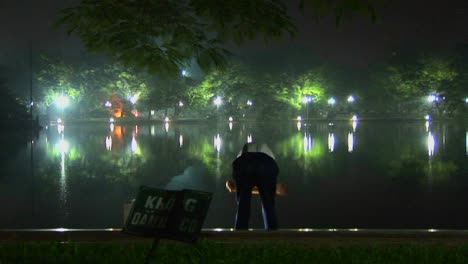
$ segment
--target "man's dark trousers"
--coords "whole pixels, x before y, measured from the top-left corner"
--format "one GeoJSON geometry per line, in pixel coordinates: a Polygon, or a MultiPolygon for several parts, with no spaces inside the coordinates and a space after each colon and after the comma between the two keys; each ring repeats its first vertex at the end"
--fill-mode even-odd
{"type": "Polygon", "coordinates": [[[277,178],[279,170],[275,160],[266,154],[261,152],[245,152],[233,162],[233,177],[235,181],[237,192],[236,191],[238,205],[235,226],[236,229],[247,229],[250,216],[252,190],[255,185],[258,188],[262,203],[262,208],[264,224],[265,229],[273,230],[278,228],[277,218],[275,206],[275,199],[277,178]]]}

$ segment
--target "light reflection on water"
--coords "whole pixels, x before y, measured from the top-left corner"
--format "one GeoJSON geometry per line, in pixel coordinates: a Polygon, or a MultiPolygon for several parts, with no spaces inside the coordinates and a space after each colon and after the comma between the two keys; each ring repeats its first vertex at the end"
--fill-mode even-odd
{"type": "Polygon", "coordinates": [[[433,136],[432,132],[429,132],[427,138],[427,144],[428,154],[431,158],[433,156],[435,152],[436,142],[434,135],[433,136]]]}
{"type": "Polygon", "coordinates": [[[348,141],[347,139],[348,145],[348,152],[351,153],[353,152],[354,148],[354,133],[349,132],[348,135],[348,141]]]}
{"type": "Polygon", "coordinates": [[[329,133],[328,136],[328,148],[329,152],[333,152],[335,148],[335,134],[333,133],[329,133]]]}
{"type": "MultiPolygon", "coordinates": [[[[120,227],[120,203],[131,199],[138,185],[163,186],[187,167],[195,159],[207,167],[206,178],[216,195],[212,205],[218,211],[210,213],[207,219],[207,227],[231,227],[235,205],[233,195],[226,193],[223,182],[231,173],[231,164],[244,143],[253,139],[268,143],[279,163],[281,180],[289,185],[290,193],[288,197],[278,199],[279,205],[287,211],[286,215],[279,214],[285,227],[310,226],[315,227],[330,226],[387,227],[395,225],[412,227],[427,220],[416,221],[412,224],[398,219],[392,224],[390,214],[400,214],[402,219],[419,211],[419,207],[401,208],[409,198],[417,205],[440,210],[440,217],[435,216],[433,220],[450,225],[442,216],[447,213],[441,202],[433,204],[427,201],[437,201],[438,197],[427,198],[429,194],[420,195],[428,185],[435,190],[444,184],[468,189],[468,183],[459,180],[461,174],[467,171],[466,158],[468,154],[468,131],[431,124],[429,131],[425,131],[426,124],[376,124],[360,121],[358,130],[356,121],[330,124],[324,123],[312,123],[298,130],[295,122],[268,127],[261,127],[249,124],[226,126],[226,121],[218,126],[204,126],[172,124],[168,133],[165,125],[136,126],[112,125],[109,133],[108,123],[99,128],[67,125],[67,134],[63,128],[47,130],[35,143],[37,162],[36,182],[40,200],[54,196],[47,192],[54,181],[59,184],[56,189],[60,203],[67,204],[71,216],[75,215],[80,221],[65,223],[64,227],[74,227],[83,223],[83,227],[91,227],[87,206],[97,206],[103,212],[95,212],[97,220],[103,218],[102,227],[120,227]],[[365,220],[361,216],[379,209],[377,203],[385,204],[389,213],[378,211],[383,216],[365,220]],[[348,208],[348,220],[333,215],[337,208],[348,208]],[[439,134],[445,138],[446,146],[438,145],[439,134]],[[463,147],[457,152],[453,150],[464,145],[467,154],[463,156],[463,147]],[[102,200],[103,195],[115,195],[108,199],[102,200]],[[48,141],[57,143],[49,147],[48,141]],[[360,194],[348,196],[349,192],[360,194]],[[387,201],[387,196],[396,198],[387,201]],[[311,208],[306,212],[300,208],[311,208]],[[318,218],[316,210],[321,210],[318,218]],[[359,142],[356,148],[356,138],[359,142]]],[[[460,199],[468,196],[454,187],[453,193],[444,193],[445,200],[450,202],[452,210],[465,208],[460,199]]],[[[58,226],[42,220],[44,226],[53,228],[58,226]]],[[[5,194],[0,183],[0,199],[5,194]]],[[[61,209],[50,209],[59,216],[61,209]]],[[[43,208],[53,207],[47,203],[43,208]]],[[[22,205],[14,207],[28,209],[22,205]]],[[[19,188],[7,185],[10,189],[19,188]]]]}

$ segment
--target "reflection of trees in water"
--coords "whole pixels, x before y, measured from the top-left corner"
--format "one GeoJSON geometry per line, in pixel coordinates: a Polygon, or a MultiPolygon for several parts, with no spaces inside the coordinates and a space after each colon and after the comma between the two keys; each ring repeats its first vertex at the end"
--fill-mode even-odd
{"type": "MultiPolygon", "coordinates": [[[[422,154],[413,149],[409,146],[405,146],[399,157],[387,160],[388,164],[387,166],[382,166],[381,170],[385,171],[388,168],[386,175],[387,175],[393,178],[407,182],[412,182],[415,184],[424,184],[428,183],[432,184],[445,183],[449,181],[451,176],[455,175],[458,170],[458,166],[451,160],[446,161],[439,157],[428,157],[426,153],[422,154]]],[[[382,157],[385,159],[390,157],[382,157]]]]}
{"type": "Polygon", "coordinates": [[[321,158],[325,155],[325,144],[321,138],[313,138],[306,134],[296,133],[290,137],[276,143],[273,150],[279,161],[281,159],[295,162],[295,166],[296,165],[308,172],[315,171],[317,167],[322,166],[325,160],[321,158]]]}

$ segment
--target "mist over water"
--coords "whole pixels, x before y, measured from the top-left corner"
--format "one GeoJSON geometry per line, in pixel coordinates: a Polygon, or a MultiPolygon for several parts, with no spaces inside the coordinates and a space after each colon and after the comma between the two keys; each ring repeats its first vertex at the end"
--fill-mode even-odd
{"type": "MultiPolygon", "coordinates": [[[[92,124],[72,124],[64,126],[50,125],[42,131],[33,143],[10,135],[3,139],[0,185],[0,201],[2,205],[0,228],[120,228],[123,223],[123,204],[134,198],[140,185],[171,189],[187,188],[213,192],[214,196],[205,223],[205,228],[229,228],[233,226],[236,207],[234,194],[226,192],[225,182],[231,176],[231,163],[246,141],[263,141],[272,149],[280,168],[279,182],[289,185],[289,195],[277,199],[280,228],[468,228],[466,201],[468,197],[468,125],[455,122],[427,122],[343,121],[334,123],[322,122],[241,123],[235,122],[177,124],[169,122],[144,125],[92,124]]],[[[251,227],[262,228],[260,204],[257,196],[252,205],[251,227]]]]}

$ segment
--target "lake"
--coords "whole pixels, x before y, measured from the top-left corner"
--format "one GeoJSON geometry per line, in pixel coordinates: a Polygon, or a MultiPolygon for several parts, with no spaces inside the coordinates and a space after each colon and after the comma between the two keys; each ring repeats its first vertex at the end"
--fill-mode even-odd
{"type": "MultiPolygon", "coordinates": [[[[277,204],[280,228],[403,228],[468,229],[468,123],[453,121],[447,122],[403,121],[344,121],[331,123],[319,121],[306,123],[291,122],[235,123],[158,123],[143,125],[95,123],[91,124],[50,125],[44,128],[32,142],[13,133],[2,135],[0,187],[0,229],[15,228],[121,228],[123,224],[123,204],[134,198],[140,185],[171,189],[188,188],[213,192],[213,199],[205,223],[204,228],[233,228],[236,207],[234,195],[226,191],[225,182],[231,176],[231,164],[246,141],[266,142],[275,154],[280,170],[279,181],[288,185],[289,195],[277,198],[277,204]]],[[[257,195],[252,204],[251,228],[262,228],[260,204],[257,195]]]]}

